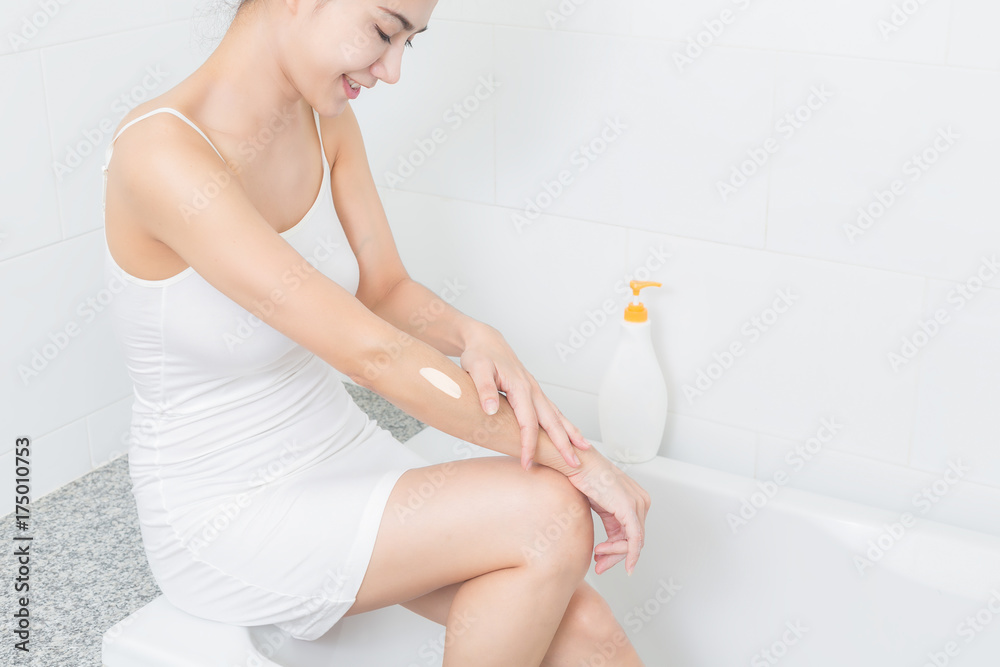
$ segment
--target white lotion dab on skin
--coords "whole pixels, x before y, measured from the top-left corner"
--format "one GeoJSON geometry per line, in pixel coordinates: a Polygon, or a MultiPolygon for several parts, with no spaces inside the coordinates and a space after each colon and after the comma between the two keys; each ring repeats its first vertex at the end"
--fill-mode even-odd
{"type": "Polygon", "coordinates": [[[461,394],[461,388],[456,382],[444,373],[436,369],[428,367],[420,368],[419,373],[429,382],[434,386],[446,394],[454,398],[460,398],[461,394]]]}

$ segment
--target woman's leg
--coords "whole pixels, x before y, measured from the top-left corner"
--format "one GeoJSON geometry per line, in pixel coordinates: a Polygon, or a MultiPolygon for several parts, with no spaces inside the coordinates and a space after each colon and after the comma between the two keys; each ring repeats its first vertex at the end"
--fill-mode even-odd
{"type": "Polygon", "coordinates": [[[559,627],[570,600],[590,565],[593,546],[593,525],[588,501],[561,473],[540,465],[526,472],[513,457],[482,457],[429,466],[403,472],[389,496],[368,568],[350,615],[408,601],[456,583],[445,621],[446,633],[445,667],[540,665],[559,627]]]}
{"type": "MultiPolygon", "coordinates": [[[[643,667],[643,663],[605,600],[586,581],[581,581],[573,595],[542,663],[541,667],[643,667]]],[[[401,604],[406,608],[444,626],[453,599],[461,583],[455,583],[401,604]]]]}

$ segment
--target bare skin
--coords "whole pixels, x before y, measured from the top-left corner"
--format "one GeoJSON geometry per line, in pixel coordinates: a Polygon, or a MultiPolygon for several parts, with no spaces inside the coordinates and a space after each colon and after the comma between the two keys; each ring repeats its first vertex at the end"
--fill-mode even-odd
{"type": "Polygon", "coordinates": [[[177,87],[133,110],[120,124],[162,105],[178,109],[205,131],[227,161],[224,165],[200,135],[175,117],[161,113],[136,124],[118,140],[109,172],[105,231],[113,258],[130,274],[149,280],[167,279],[190,266],[217,289],[251,312],[281,284],[283,300],[262,320],[418,419],[450,434],[510,456],[425,467],[403,473],[391,493],[366,575],[350,615],[398,603],[447,627],[445,665],[615,665],[630,667],[642,664],[604,600],[582,580],[592,559],[599,574],[623,560],[628,571],[635,567],[643,539],[649,494],[595,451],[544,396],[496,331],[448,307],[431,328],[419,331],[407,324],[414,310],[435,303],[436,295],[408,278],[399,259],[372,182],[358,128],[340,79],[342,73],[365,85],[398,80],[403,43],[427,24],[434,0],[400,0],[385,4],[410,18],[412,31],[380,18],[392,37],[392,45],[356,37],[378,15],[375,0],[333,0],[325,9],[312,0],[254,0],[261,9],[228,35],[205,64],[177,87]],[[294,226],[313,202],[323,176],[316,167],[319,145],[311,109],[319,113],[336,209],[362,273],[356,296],[321,275],[309,274],[300,256],[277,233],[294,226]],[[183,206],[223,169],[232,179],[194,218],[182,214],[183,206]],[[444,484],[414,512],[393,512],[434,473],[444,474],[444,484]],[[460,399],[429,389],[418,369],[431,367],[445,374],[460,387],[460,399]],[[402,351],[378,377],[368,376],[363,363],[385,353],[391,343],[402,351]],[[277,115],[282,126],[249,157],[240,149],[277,115]],[[594,548],[591,510],[598,513],[610,538],[594,548]],[[537,550],[538,532],[552,531],[555,520],[558,537],[537,550]],[[347,56],[324,50],[350,40],[358,47],[347,56]],[[303,281],[288,289],[280,277],[293,270],[303,281]],[[516,457],[536,463],[528,472],[518,467],[516,457]],[[464,372],[443,355],[462,356],[464,372]],[[494,414],[485,408],[491,395],[499,404],[494,414]],[[615,646],[610,657],[600,647],[615,646]]]}
{"type": "Polygon", "coordinates": [[[446,626],[444,667],[461,665],[575,667],[594,664],[633,667],[643,664],[604,599],[582,579],[589,565],[593,548],[593,527],[589,500],[551,467],[539,466],[524,474],[508,456],[469,459],[406,471],[395,485],[382,518],[373,556],[349,616],[396,603],[446,626]],[[444,483],[428,497],[411,513],[404,508],[414,505],[411,494],[430,481],[444,478],[444,483]]]}

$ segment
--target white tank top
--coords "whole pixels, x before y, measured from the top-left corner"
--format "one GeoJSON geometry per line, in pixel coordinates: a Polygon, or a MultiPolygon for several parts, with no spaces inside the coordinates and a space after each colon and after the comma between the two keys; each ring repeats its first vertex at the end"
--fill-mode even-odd
{"type": "MultiPolygon", "coordinates": [[[[261,321],[210,284],[191,267],[163,280],[146,280],[128,274],[113,260],[105,239],[105,278],[117,293],[109,307],[116,336],[121,344],[134,387],[129,463],[136,494],[144,484],[160,489],[157,494],[169,506],[171,498],[185,507],[163,507],[169,511],[193,510],[201,502],[269,483],[267,475],[255,476],[255,471],[275,458],[282,446],[296,449],[283,476],[314,464],[332,454],[365,423],[347,423],[352,401],[336,371],[314,354],[261,321]]],[[[335,212],[332,198],[330,166],[323,151],[318,116],[314,113],[320,144],[323,179],[315,202],[300,222],[280,235],[316,268],[354,295],[359,283],[359,266],[335,212]]],[[[201,130],[175,109],[159,108],[131,121],[116,135],[107,149],[104,171],[104,196],[114,141],[133,124],[161,111],[178,116],[210,142],[201,130]]]]}

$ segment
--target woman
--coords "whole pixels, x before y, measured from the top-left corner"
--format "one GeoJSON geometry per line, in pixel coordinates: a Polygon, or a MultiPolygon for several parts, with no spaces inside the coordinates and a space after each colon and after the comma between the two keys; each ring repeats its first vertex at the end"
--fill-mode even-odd
{"type": "Polygon", "coordinates": [[[129,464],[145,550],[155,579],[168,599],[191,614],[240,625],[276,624],[298,639],[315,640],[342,617],[398,603],[447,627],[444,665],[642,665],[606,603],[582,580],[593,556],[598,574],[624,559],[630,573],[638,558],[650,496],[594,449],[546,397],[497,331],[458,312],[408,277],[400,261],[369,170],[360,132],[348,100],[378,81],[397,82],[403,49],[426,26],[436,0],[395,0],[381,7],[373,0],[243,0],[229,30],[208,60],[178,86],[127,114],[107,151],[105,190],[107,268],[126,285],[112,305],[116,333],[123,346],[135,390],[129,464]],[[463,439],[509,455],[431,465],[378,427],[351,401],[333,367],[420,420],[463,439]],[[602,518],[610,539],[594,548],[591,508],[602,518]],[[462,370],[446,357],[460,355],[462,370]]]}

